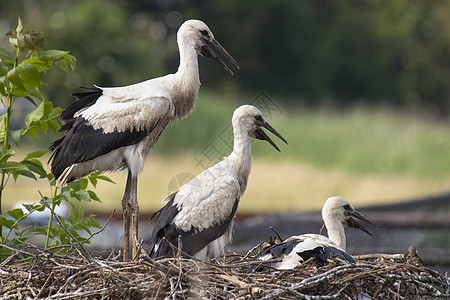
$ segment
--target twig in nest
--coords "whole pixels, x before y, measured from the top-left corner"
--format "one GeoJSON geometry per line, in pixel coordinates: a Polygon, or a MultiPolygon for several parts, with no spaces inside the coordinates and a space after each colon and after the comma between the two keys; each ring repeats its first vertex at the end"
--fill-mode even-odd
{"type": "Polygon", "coordinates": [[[325,229],[325,225],[324,223],[320,229],[318,234],[321,235],[324,229],[325,229]]]}
{"type": "MultiPolygon", "coordinates": [[[[16,252],[14,253],[7,258],[2,262],[0,264],[0,269],[11,261],[15,259],[19,254],[16,252]]],[[[0,246],[1,248],[1,243],[0,246]]]]}
{"type": "Polygon", "coordinates": [[[275,233],[277,237],[280,241],[281,243],[283,240],[277,231],[278,230],[275,230],[272,226],[268,227],[275,233]]]}
{"type": "Polygon", "coordinates": [[[41,294],[42,294],[44,290],[47,286],[48,285],[51,278],[52,278],[54,274],[52,271],[49,276],[47,278],[43,285],[36,296],[35,297],[37,300],[41,294]]]}
{"type": "MultiPolygon", "coordinates": [[[[35,256],[36,258],[36,255],[26,251],[14,248],[4,244],[0,244],[0,247],[13,251],[16,253],[18,253],[25,254],[34,258],[35,256]]],[[[4,265],[2,262],[2,266],[4,265]]]]}
{"type": "Polygon", "coordinates": [[[135,256],[132,259],[132,261],[136,261],[140,255],[141,254],[142,246],[144,240],[142,239],[138,246],[135,256]]]}
{"type": "Polygon", "coordinates": [[[92,237],[100,233],[104,230],[111,220],[114,215],[116,211],[116,209],[114,209],[111,215],[103,227],[98,231],[92,234],[82,242],[85,243],[91,239],[92,237]]]}
{"type": "Polygon", "coordinates": [[[251,253],[257,249],[261,247],[261,245],[265,242],[261,242],[263,243],[258,244],[248,251],[246,255],[240,259],[242,261],[249,257],[251,253]]]}
{"type": "Polygon", "coordinates": [[[385,254],[379,253],[381,254],[369,254],[357,255],[353,255],[353,258],[357,260],[378,259],[394,259],[394,260],[398,259],[402,259],[404,258],[404,254],[385,254]]]}
{"type": "Polygon", "coordinates": [[[171,296],[175,296],[176,289],[177,289],[180,283],[183,273],[182,262],[181,258],[182,246],[181,235],[179,235],[178,238],[178,245],[176,258],[177,257],[179,261],[179,269],[178,278],[176,284],[172,287],[173,283],[171,281],[171,289],[172,289],[171,294],[166,298],[170,298],[171,296]]]}

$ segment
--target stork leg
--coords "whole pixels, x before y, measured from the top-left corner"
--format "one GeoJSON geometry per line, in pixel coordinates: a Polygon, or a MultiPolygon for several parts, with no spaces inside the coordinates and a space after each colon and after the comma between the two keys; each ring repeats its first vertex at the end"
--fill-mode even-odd
{"type": "Polygon", "coordinates": [[[132,186],[132,177],[133,177],[130,171],[128,171],[128,175],[124,195],[122,201],[123,218],[124,228],[124,247],[123,262],[127,262],[129,258],[129,244],[130,230],[131,212],[131,208],[132,186]]]}
{"type": "Polygon", "coordinates": [[[135,260],[137,257],[138,247],[139,243],[138,238],[138,233],[139,211],[139,207],[137,199],[137,176],[131,175],[131,183],[130,200],[131,216],[132,224],[131,222],[132,240],[132,260],[135,260]]]}

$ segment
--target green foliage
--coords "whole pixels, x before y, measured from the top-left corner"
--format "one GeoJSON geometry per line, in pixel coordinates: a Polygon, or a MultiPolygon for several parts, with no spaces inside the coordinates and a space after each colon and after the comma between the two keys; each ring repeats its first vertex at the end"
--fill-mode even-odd
{"type": "MultiPolygon", "coordinates": [[[[48,33],[49,42],[57,47],[69,47],[83,66],[67,81],[85,85],[115,86],[126,85],[176,71],[178,56],[175,41],[176,31],[181,21],[191,18],[202,19],[208,24],[218,39],[240,64],[242,68],[231,78],[217,64],[200,59],[202,84],[219,92],[256,93],[262,88],[284,100],[307,103],[312,106],[322,102],[343,104],[364,103],[389,103],[393,106],[427,110],[444,116],[450,112],[450,62],[448,58],[450,2],[414,0],[406,1],[373,0],[347,1],[276,1],[272,0],[244,1],[235,0],[187,1],[137,1],[131,2],[98,0],[94,1],[84,0],[78,1],[60,0],[55,7],[55,0],[43,0],[33,9],[27,9],[28,1],[19,0],[5,2],[0,13],[0,19],[7,20],[15,17],[14,12],[30,11],[29,19],[48,33]],[[102,15],[102,22],[98,22],[98,15],[102,15]]],[[[70,101],[67,82],[55,74],[47,74],[51,81],[60,83],[45,88],[49,95],[64,106],[70,101]]]]}
{"type": "MultiPolygon", "coordinates": [[[[66,245],[72,243],[71,238],[61,226],[53,224],[53,219],[55,207],[60,205],[62,201],[68,202],[70,206],[68,222],[56,215],[65,228],[79,241],[86,241],[79,233],[81,231],[91,235],[91,228],[101,228],[93,215],[85,216],[83,210],[73,201],[101,201],[94,192],[88,189],[89,182],[95,187],[99,180],[112,181],[98,173],[92,173],[86,178],[79,179],[62,188],[58,188],[52,174],[46,172],[40,159],[48,151],[35,151],[30,153],[20,162],[12,160],[17,152],[13,149],[18,147],[23,136],[27,135],[35,139],[39,139],[41,134],[50,131],[57,133],[60,126],[56,119],[62,112],[61,108],[53,106],[52,102],[46,100],[39,89],[45,84],[40,75],[45,73],[55,66],[65,72],[73,71],[75,64],[75,58],[66,51],[44,49],[45,42],[44,38],[40,33],[33,31],[24,31],[20,17],[18,25],[14,31],[8,33],[10,43],[13,49],[12,55],[6,49],[0,49],[0,88],[1,100],[6,109],[6,113],[0,116],[0,170],[1,174],[0,185],[0,243],[5,243],[14,247],[19,247],[27,240],[30,235],[46,235],[46,248],[53,246],[66,245]],[[43,197],[35,204],[24,204],[22,208],[16,208],[7,212],[8,218],[1,212],[1,201],[3,192],[11,178],[15,180],[21,175],[36,180],[40,179],[47,180],[52,193],[52,197],[43,197]],[[23,129],[11,130],[9,125],[14,109],[15,100],[22,96],[35,106],[34,110],[25,117],[23,129]],[[48,224],[44,227],[36,225],[23,228],[19,227],[19,223],[25,220],[31,213],[42,211],[47,207],[52,208],[48,224]]],[[[0,249],[0,259],[8,254],[8,250],[0,249]]],[[[63,247],[59,251],[65,251],[63,247]]]]}
{"type": "Polygon", "coordinates": [[[286,133],[289,146],[284,149],[283,154],[296,159],[324,169],[345,170],[354,174],[378,174],[412,176],[425,179],[446,179],[450,171],[450,154],[447,150],[450,146],[450,141],[447,137],[449,125],[448,121],[441,123],[427,121],[413,114],[402,113],[391,109],[377,109],[361,106],[350,109],[344,113],[337,113],[335,109],[328,109],[309,110],[297,115],[287,117],[273,123],[280,132],[286,133]]]}

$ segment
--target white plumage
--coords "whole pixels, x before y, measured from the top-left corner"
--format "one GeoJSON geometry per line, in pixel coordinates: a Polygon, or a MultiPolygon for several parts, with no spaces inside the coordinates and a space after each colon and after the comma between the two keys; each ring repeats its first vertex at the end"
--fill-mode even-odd
{"type": "Polygon", "coordinates": [[[322,217],[328,232],[328,238],[322,235],[316,234],[305,234],[297,236],[293,236],[278,244],[268,247],[258,254],[257,259],[264,261],[272,259],[279,259],[279,262],[271,263],[271,267],[278,269],[293,269],[310,258],[314,258],[317,265],[323,265],[329,258],[339,258],[354,264],[353,258],[346,252],[346,240],[344,226],[358,228],[372,236],[373,235],[353,218],[357,218],[373,226],[378,229],[376,225],[368,219],[356,211],[352,205],[342,197],[335,196],[327,199],[322,211],[322,217]]]}
{"type": "Polygon", "coordinates": [[[136,197],[137,176],[143,170],[145,158],[150,148],[154,145],[165,128],[170,122],[184,118],[193,110],[200,86],[198,63],[198,55],[216,59],[231,75],[232,72],[210,47],[213,46],[238,68],[237,63],[215,39],[211,31],[206,24],[198,20],[188,20],[182,24],[177,34],[180,57],[180,65],[176,73],[127,86],[106,88],[97,87],[89,88],[88,92],[74,93],[77,100],[61,114],[61,119],[69,122],[60,129],[68,132],[64,137],[54,142],[51,147],[54,152],[52,158],[52,173],[60,186],[94,171],[112,171],[122,169],[128,169],[128,176],[126,188],[122,203],[124,214],[124,241],[125,245],[124,260],[128,259],[130,217],[132,220],[133,258],[137,249],[138,223],[139,209],[136,197]]]}
{"type": "Polygon", "coordinates": [[[154,226],[150,250],[150,257],[165,257],[174,255],[173,250],[169,243],[177,248],[180,235],[182,246],[182,251],[199,259],[213,258],[218,256],[222,253],[225,246],[231,242],[233,221],[239,201],[245,191],[251,168],[251,137],[267,141],[279,151],[279,149],[260,127],[264,127],[286,142],[284,138],[264,120],[262,114],[256,107],[249,105],[243,105],[234,112],[232,120],[234,139],[234,147],[232,153],[220,162],[204,171],[174,192],[165,199],[168,203],[159,211],[159,215],[154,226]]]}

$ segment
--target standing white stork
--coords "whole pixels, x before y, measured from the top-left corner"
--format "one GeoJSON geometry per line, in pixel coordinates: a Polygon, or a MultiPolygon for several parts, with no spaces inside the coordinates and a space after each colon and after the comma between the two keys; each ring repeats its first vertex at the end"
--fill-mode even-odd
{"type": "Polygon", "coordinates": [[[245,191],[251,168],[251,137],[268,141],[276,150],[281,151],[262,129],[263,126],[286,143],[285,139],[271,126],[266,122],[262,114],[256,107],[249,105],[243,105],[235,110],[232,119],[234,138],[234,145],[232,153],[220,162],[204,171],[171,194],[163,201],[169,201],[160,211],[153,229],[150,250],[151,258],[170,257],[177,253],[172,250],[178,248],[178,238],[180,237],[182,251],[199,259],[214,258],[221,254],[225,246],[231,242],[234,218],[240,199],[245,191]]]}
{"type": "Polygon", "coordinates": [[[94,171],[110,171],[128,169],[128,174],[125,192],[122,201],[122,206],[124,217],[124,261],[128,260],[130,223],[132,218],[132,231],[133,259],[136,254],[137,248],[139,208],[137,200],[137,176],[143,169],[146,156],[151,147],[155,144],[166,126],[173,121],[183,119],[193,110],[200,86],[198,62],[198,55],[216,59],[231,75],[232,72],[210,46],[213,46],[238,68],[238,64],[216,40],[206,24],[198,20],[188,20],[182,24],[177,33],[177,40],[180,56],[180,65],[176,73],[127,86],[107,88],[95,87],[86,92],[74,93],[77,101],[65,109],[61,115],[61,119],[67,122],[59,131],[68,131],[66,135],[52,144],[50,148],[53,152],[51,166],[51,171],[60,186],[94,171]]]}
{"type": "Polygon", "coordinates": [[[322,218],[327,229],[329,238],[318,234],[305,234],[298,236],[292,236],[281,243],[268,247],[258,254],[257,259],[264,261],[272,259],[280,259],[280,262],[272,263],[271,266],[277,269],[293,269],[313,256],[316,264],[320,266],[325,264],[329,258],[339,258],[350,263],[355,263],[354,259],[346,252],[346,240],[344,226],[349,227],[358,228],[372,236],[373,235],[353,218],[359,219],[378,229],[377,225],[356,211],[352,205],[345,199],[338,196],[327,198],[322,210],[322,218]]]}

